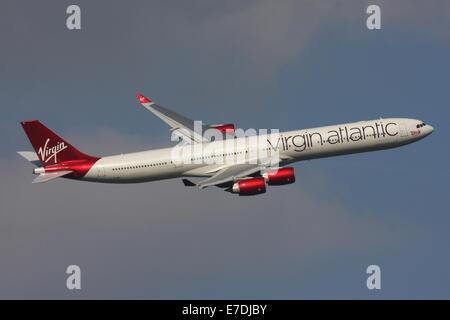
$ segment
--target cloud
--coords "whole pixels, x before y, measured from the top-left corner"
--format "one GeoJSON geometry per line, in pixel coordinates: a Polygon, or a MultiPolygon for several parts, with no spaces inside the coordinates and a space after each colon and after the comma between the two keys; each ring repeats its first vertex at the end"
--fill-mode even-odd
{"type": "Polygon", "coordinates": [[[325,1],[229,1],[223,2],[197,1],[181,4],[177,1],[135,1],[112,4],[98,1],[81,1],[83,24],[81,33],[67,31],[64,22],[66,3],[55,4],[51,1],[11,3],[7,2],[0,4],[4,16],[0,20],[0,40],[8,45],[3,48],[0,66],[2,73],[0,90],[4,91],[4,105],[15,105],[14,110],[2,119],[2,127],[12,119],[16,121],[26,117],[55,117],[55,108],[77,109],[77,116],[63,112],[57,113],[59,117],[75,118],[76,122],[103,119],[107,121],[124,113],[117,107],[131,104],[136,90],[142,90],[164,105],[176,107],[182,114],[186,107],[194,117],[209,112],[212,106],[225,117],[227,112],[221,110],[243,111],[243,117],[250,117],[261,108],[273,106],[274,83],[284,67],[297,60],[313,45],[317,36],[327,34],[336,38],[336,28],[344,39],[369,36],[369,31],[365,29],[366,9],[369,3],[380,4],[382,11],[382,29],[379,34],[421,35],[432,37],[440,41],[447,41],[450,13],[448,1],[325,1]]]}
{"type": "MultiPolygon", "coordinates": [[[[109,185],[62,180],[32,186],[31,166],[15,155],[0,158],[2,182],[0,186],[0,284],[0,297],[47,298],[95,297],[104,298],[267,298],[292,297],[285,289],[295,286],[300,293],[306,281],[318,283],[326,290],[322,274],[333,272],[328,265],[354,255],[359,261],[386,253],[395,254],[419,239],[421,235],[410,221],[398,221],[394,211],[389,219],[383,219],[377,211],[358,208],[351,202],[344,203],[333,195],[332,179],[317,171],[301,177],[295,185],[269,188],[268,194],[243,199],[211,187],[203,191],[183,187],[179,179],[134,185],[109,185]],[[79,264],[82,269],[83,289],[79,294],[65,290],[65,270],[68,264],[79,264]]],[[[85,29],[80,33],[69,33],[64,28],[65,3],[41,2],[38,4],[1,3],[4,15],[0,21],[0,38],[4,46],[1,60],[3,105],[11,107],[2,119],[3,137],[12,147],[2,151],[14,154],[13,146],[25,139],[16,123],[22,119],[59,117],[58,123],[72,132],[61,134],[84,152],[103,155],[147,149],[158,145],[167,132],[149,139],[105,128],[92,130],[89,125],[97,127],[101,122],[118,123],[125,127],[137,126],[120,107],[128,104],[137,87],[148,90],[158,96],[182,101],[177,110],[191,117],[208,111],[229,116],[230,108],[238,108],[241,117],[254,117],[279,71],[302,54],[319,34],[341,27],[344,36],[365,36],[365,8],[370,3],[382,5],[382,33],[401,31],[403,35],[421,35],[448,42],[449,1],[302,1],[188,2],[153,2],[141,1],[113,4],[103,2],[81,1],[85,29]],[[199,105],[183,104],[187,97],[199,105]]]]}
{"type": "MultiPolygon", "coordinates": [[[[132,185],[114,185],[62,180],[32,186],[31,166],[18,157],[0,160],[3,182],[0,187],[1,218],[0,231],[0,254],[2,258],[0,296],[4,298],[184,298],[279,297],[285,295],[283,289],[291,285],[293,274],[298,282],[320,276],[313,266],[330,255],[356,255],[362,257],[383,252],[395,252],[408,245],[408,235],[416,229],[408,224],[399,225],[395,219],[383,222],[376,218],[376,212],[359,212],[349,209],[347,204],[327,200],[326,194],[310,193],[307,188],[308,182],[302,179],[294,185],[269,188],[265,195],[245,198],[226,193],[216,188],[201,190],[184,187],[179,179],[132,185]],[[79,264],[82,270],[82,292],[74,294],[65,289],[65,268],[70,264],[79,264]]],[[[109,132],[107,136],[115,138],[114,150],[138,144],[135,138],[109,132]]],[[[80,146],[89,145],[101,148],[105,139],[104,131],[88,136],[84,142],[80,137],[76,139],[80,146]]]]}

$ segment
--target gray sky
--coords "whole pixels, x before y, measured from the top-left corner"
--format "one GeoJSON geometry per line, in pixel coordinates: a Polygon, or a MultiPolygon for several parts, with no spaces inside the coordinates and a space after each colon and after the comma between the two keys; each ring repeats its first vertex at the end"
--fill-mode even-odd
{"type": "Polygon", "coordinates": [[[65,26],[67,1],[2,1],[0,5],[0,93],[3,115],[0,119],[0,165],[2,178],[0,204],[0,298],[449,298],[450,276],[448,194],[448,98],[450,2],[446,1],[133,1],[115,3],[104,1],[77,1],[82,11],[82,31],[68,31],[65,26]],[[187,116],[211,123],[234,123],[241,128],[276,128],[288,130],[385,117],[412,117],[434,125],[435,133],[422,141],[399,149],[319,160],[295,164],[297,182],[291,186],[270,187],[265,195],[247,198],[234,196],[213,187],[200,191],[182,186],[180,179],[133,185],[111,185],[62,180],[32,186],[32,168],[14,152],[32,149],[18,122],[37,118],[83,151],[97,156],[169,146],[168,126],[138,105],[135,94],[139,92],[187,116]],[[78,293],[65,289],[65,268],[72,263],[82,267],[82,290],[78,293]],[[365,26],[367,4],[381,5],[383,29],[370,32],[365,26]],[[382,291],[367,291],[365,268],[376,263],[382,268],[382,291]]]}

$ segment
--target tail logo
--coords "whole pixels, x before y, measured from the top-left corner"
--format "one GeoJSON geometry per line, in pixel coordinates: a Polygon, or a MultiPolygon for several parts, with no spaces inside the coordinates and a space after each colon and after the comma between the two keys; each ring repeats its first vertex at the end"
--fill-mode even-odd
{"type": "Polygon", "coordinates": [[[56,165],[57,161],[57,154],[67,148],[67,147],[64,142],[58,142],[55,146],[51,147],[47,147],[50,140],[50,138],[48,138],[44,146],[39,148],[38,153],[39,154],[43,162],[47,163],[49,160],[53,158],[56,165]]]}

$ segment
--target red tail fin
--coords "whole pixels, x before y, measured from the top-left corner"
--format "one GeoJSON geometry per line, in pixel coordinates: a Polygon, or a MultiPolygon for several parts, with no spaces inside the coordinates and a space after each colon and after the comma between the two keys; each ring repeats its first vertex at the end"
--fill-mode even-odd
{"type": "Polygon", "coordinates": [[[82,153],[37,120],[32,120],[21,122],[22,126],[30,141],[39,159],[43,165],[50,165],[72,160],[89,160],[94,161],[99,159],[82,153]]]}

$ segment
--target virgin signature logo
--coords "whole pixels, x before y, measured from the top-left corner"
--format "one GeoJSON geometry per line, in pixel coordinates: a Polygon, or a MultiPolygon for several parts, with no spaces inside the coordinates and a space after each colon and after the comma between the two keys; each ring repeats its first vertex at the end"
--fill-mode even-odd
{"type": "Polygon", "coordinates": [[[419,130],[415,131],[411,131],[411,135],[414,135],[412,136],[417,135],[418,135],[422,132],[419,130]]]}
{"type": "Polygon", "coordinates": [[[57,154],[67,148],[67,147],[64,142],[58,142],[55,146],[49,147],[48,144],[50,140],[50,138],[49,137],[46,141],[44,146],[39,148],[38,153],[40,156],[43,162],[47,163],[50,159],[54,158],[54,163],[57,163],[57,154]]]}

